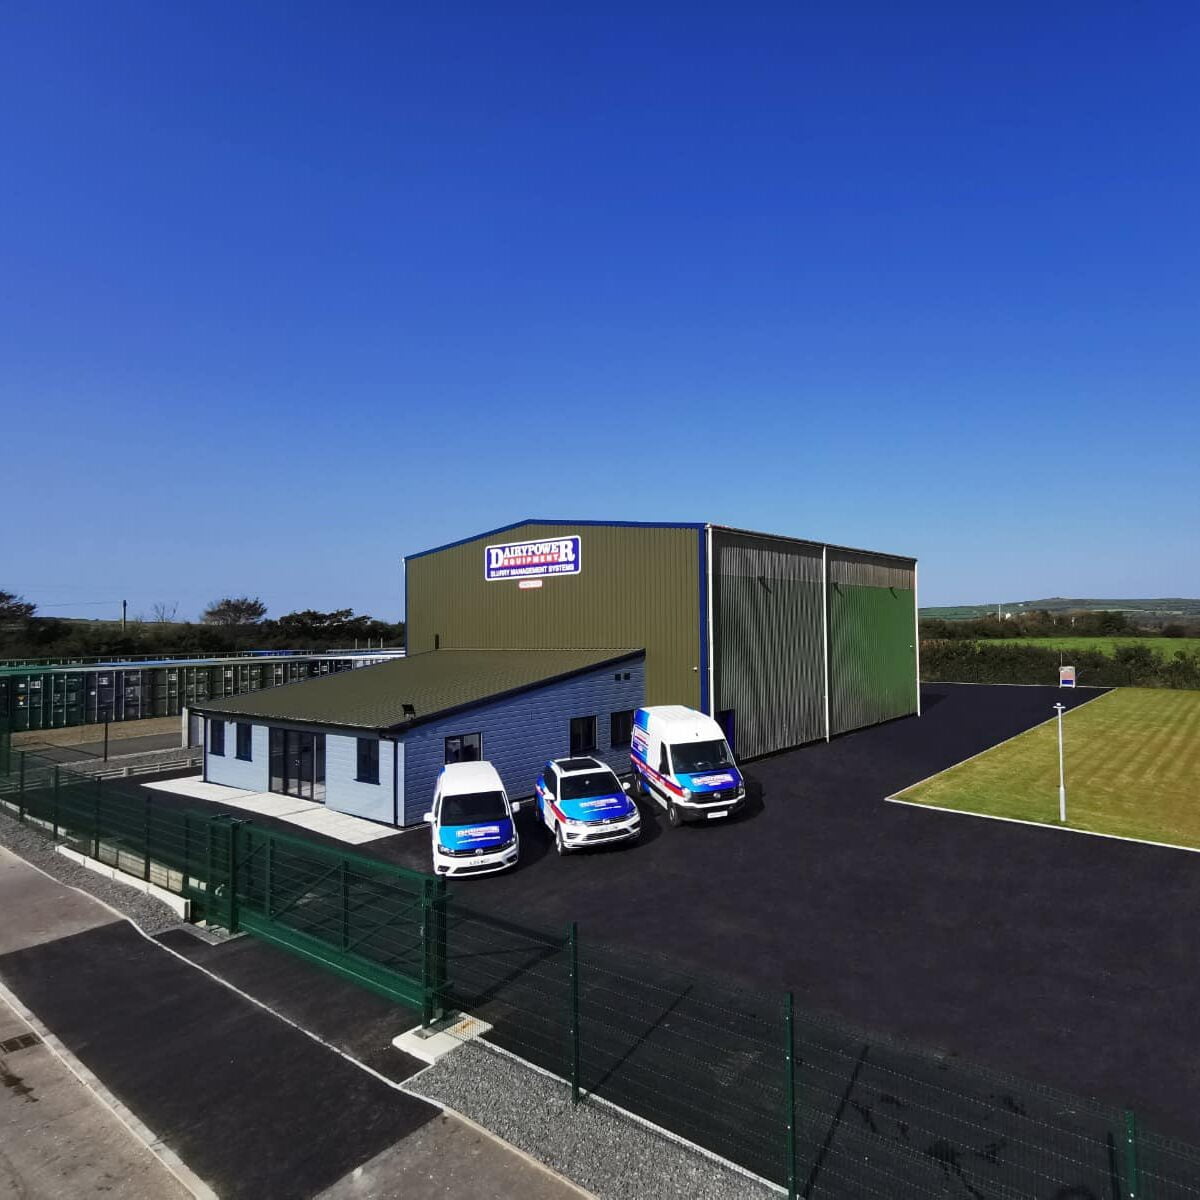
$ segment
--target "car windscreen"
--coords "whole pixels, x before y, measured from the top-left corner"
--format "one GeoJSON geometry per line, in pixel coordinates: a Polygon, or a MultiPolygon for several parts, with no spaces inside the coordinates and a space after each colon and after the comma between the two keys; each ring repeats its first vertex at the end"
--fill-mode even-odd
{"type": "Polygon", "coordinates": [[[597,771],[584,774],[566,776],[561,779],[561,799],[569,800],[617,794],[623,791],[615,775],[609,771],[597,771]]]}
{"type": "Polygon", "coordinates": [[[733,760],[725,740],[713,740],[677,744],[670,747],[671,760],[675,774],[692,774],[724,767],[733,767],[733,760]]]}
{"type": "Polygon", "coordinates": [[[503,793],[496,791],[476,793],[447,795],[443,797],[440,820],[443,825],[466,825],[499,820],[506,818],[508,814],[503,793]]]}

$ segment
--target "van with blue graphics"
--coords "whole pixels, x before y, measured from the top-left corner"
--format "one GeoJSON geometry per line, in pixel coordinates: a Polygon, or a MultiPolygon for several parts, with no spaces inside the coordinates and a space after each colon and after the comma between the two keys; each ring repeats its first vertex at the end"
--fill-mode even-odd
{"type": "Polygon", "coordinates": [[[519,838],[514,824],[513,811],[498,772],[489,761],[446,764],[438,776],[432,810],[423,819],[432,826],[432,858],[434,874],[455,877],[491,873],[515,866],[519,856],[519,838]]]}
{"type": "Polygon", "coordinates": [[[669,824],[676,827],[686,821],[720,820],[743,806],[746,787],[721,728],[712,717],[680,705],[642,707],[635,711],[631,743],[631,758],[635,794],[652,797],[666,812],[669,824]]]}
{"type": "Polygon", "coordinates": [[[579,756],[552,760],[546,763],[537,781],[535,795],[538,815],[554,837],[556,848],[560,856],[585,847],[636,839],[641,833],[640,812],[611,768],[591,756],[579,756]]]}

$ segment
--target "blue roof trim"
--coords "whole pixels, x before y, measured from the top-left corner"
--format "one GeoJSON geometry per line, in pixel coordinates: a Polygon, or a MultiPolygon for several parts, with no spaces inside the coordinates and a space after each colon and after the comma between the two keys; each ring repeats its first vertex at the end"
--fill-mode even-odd
{"type": "Polygon", "coordinates": [[[503,526],[488,530],[425,550],[406,555],[404,562],[516,529],[526,525],[549,525],[648,528],[677,528],[702,530],[706,528],[705,523],[689,522],[672,522],[600,520],[571,520],[536,518],[530,517],[503,526]]]}
{"type": "Polygon", "coordinates": [[[700,641],[700,710],[709,715],[714,715],[711,709],[709,690],[709,676],[710,670],[708,649],[709,637],[708,606],[708,595],[709,571],[706,530],[700,529],[698,536],[698,542],[700,641]]]}

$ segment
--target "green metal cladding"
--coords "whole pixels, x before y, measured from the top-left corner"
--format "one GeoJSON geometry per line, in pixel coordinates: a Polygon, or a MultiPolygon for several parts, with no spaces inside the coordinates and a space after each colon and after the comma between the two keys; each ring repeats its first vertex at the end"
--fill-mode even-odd
{"type": "Polygon", "coordinates": [[[916,610],[915,571],[912,566],[862,555],[829,552],[830,695],[832,735],[917,712],[916,610]]]}

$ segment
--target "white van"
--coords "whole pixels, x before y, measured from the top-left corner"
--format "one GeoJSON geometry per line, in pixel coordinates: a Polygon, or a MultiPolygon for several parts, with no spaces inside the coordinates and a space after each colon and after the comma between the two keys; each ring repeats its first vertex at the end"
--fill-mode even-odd
{"type": "Polygon", "coordinates": [[[674,827],[684,822],[722,819],[745,803],[745,785],[722,730],[713,718],[681,705],[643,707],[635,711],[631,750],[634,790],[641,796],[649,795],[665,809],[669,823],[674,827]]]}
{"type": "Polygon", "coordinates": [[[432,854],[434,874],[455,877],[489,873],[515,866],[519,856],[519,840],[513,817],[513,811],[498,772],[489,761],[446,764],[438,776],[432,810],[423,817],[432,827],[432,854]]]}

